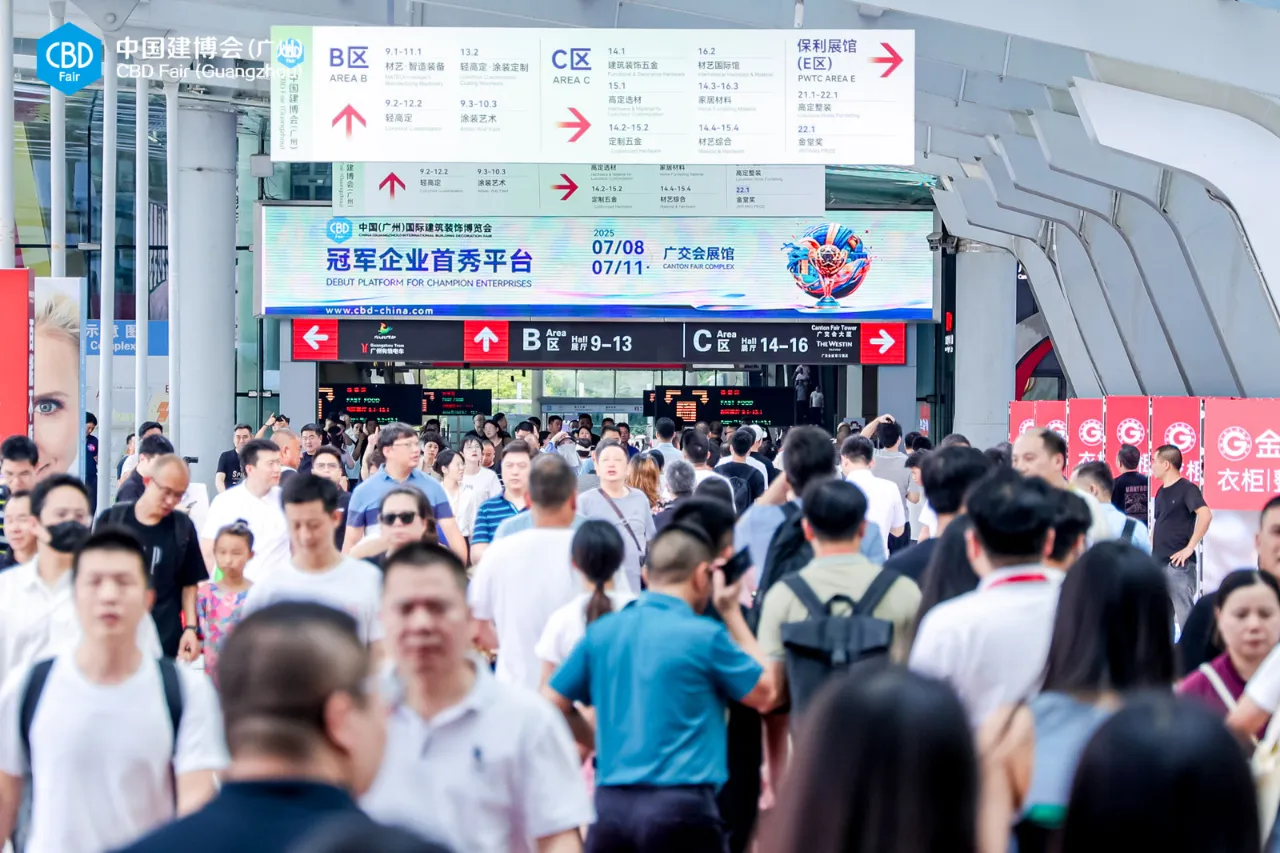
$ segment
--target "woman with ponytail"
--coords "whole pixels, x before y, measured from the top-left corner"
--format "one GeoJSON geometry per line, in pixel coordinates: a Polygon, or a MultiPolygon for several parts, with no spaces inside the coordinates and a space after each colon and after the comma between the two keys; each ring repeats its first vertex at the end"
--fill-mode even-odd
{"type": "Polygon", "coordinates": [[[597,519],[585,521],[575,534],[571,544],[572,563],[582,580],[585,592],[552,614],[534,651],[542,663],[542,684],[546,683],[551,675],[583,637],[589,624],[627,604],[634,596],[613,591],[612,579],[622,563],[625,552],[623,540],[615,525],[609,522],[597,519]]]}

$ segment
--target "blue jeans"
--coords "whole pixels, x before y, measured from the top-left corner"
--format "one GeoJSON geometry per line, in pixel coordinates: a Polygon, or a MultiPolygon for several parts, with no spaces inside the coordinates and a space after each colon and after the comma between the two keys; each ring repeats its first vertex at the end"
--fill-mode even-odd
{"type": "Polygon", "coordinates": [[[597,787],[595,795],[597,822],[590,828],[585,847],[586,853],[727,853],[727,840],[716,802],[715,793],[711,786],[665,787],[641,786],[597,787]]]}

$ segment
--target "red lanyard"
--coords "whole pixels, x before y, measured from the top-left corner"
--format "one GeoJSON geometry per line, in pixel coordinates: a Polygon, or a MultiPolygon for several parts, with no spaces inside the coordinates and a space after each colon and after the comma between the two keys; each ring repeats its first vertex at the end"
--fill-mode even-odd
{"type": "Polygon", "coordinates": [[[1012,575],[997,580],[988,585],[987,589],[990,590],[1002,585],[1006,585],[1039,582],[1048,582],[1048,577],[1043,573],[1035,572],[1033,573],[1028,573],[1012,575]]]}

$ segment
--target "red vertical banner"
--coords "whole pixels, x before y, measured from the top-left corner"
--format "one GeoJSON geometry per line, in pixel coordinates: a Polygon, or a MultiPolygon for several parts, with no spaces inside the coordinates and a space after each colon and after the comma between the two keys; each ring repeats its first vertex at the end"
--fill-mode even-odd
{"type": "MultiPolygon", "coordinates": [[[[1177,446],[1182,455],[1181,475],[1198,485],[1203,485],[1203,452],[1201,432],[1201,397],[1153,397],[1151,403],[1151,432],[1153,449],[1165,445],[1177,446]]],[[[1150,494],[1154,497],[1160,486],[1159,481],[1152,479],[1150,494]]]]}
{"type": "Polygon", "coordinates": [[[1045,401],[1035,401],[1035,421],[1037,426],[1046,428],[1058,433],[1065,439],[1068,437],[1066,401],[1045,401]]]}
{"type": "Polygon", "coordinates": [[[1101,398],[1083,398],[1067,400],[1068,449],[1069,453],[1068,468],[1072,470],[1084,463],[1106,459],[1106,434],[1103,423],[1103,402],[1101,398]]]}
{"type": "Polygon", "coordinates": [[[1009,443],[1015,442],[1020,435],[1036,426],[1035,413],[1035,401],[1012,401],[1009,406],[1009,443]]]}
{"type": "Polygon", "coordinates": [[[922,436],[929,437],[930,433],[931,409],[931,404],[927,402],[920,402],[918,405],[918,430],[922,436]]]}
{"type": "Polygon", "coordinates": [[[1139,472],[1149,475],[1151,470],[1150,457],[1152,448],[1150,425],[1150,398],[1145,396],[1109,396],[1104,399],[1104,410],[1105,446],[1113,474],[1120,474],[1116,461],[1116,454],[1122,445],[1128,444],[1137,447],[1142,455],[1139,472]]]}
{"type": "Polygon", "coordinates": [[[1213,509],[1259,511],[1268,498],[1280,491],[1280,435],[1276,431],[1280,424],[1280,400],[1209,398],[1204,400],[1203,450],[1203,492],[1206,503],[1213,509]]]}
{"type": "Polygon", "coordinates": [[[0,363],[5,366],[0,372],[0,438],[17,434],[30,435],[32,431],[34,368],[34,309],[35,305],[34,276],[31,270],[23,269],[0,269],[0,363]]]}

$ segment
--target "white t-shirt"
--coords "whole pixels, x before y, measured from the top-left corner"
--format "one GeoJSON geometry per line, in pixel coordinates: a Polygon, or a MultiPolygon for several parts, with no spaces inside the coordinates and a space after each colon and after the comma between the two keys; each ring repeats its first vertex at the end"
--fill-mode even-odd
{"type": "Polygon", "coordinates": [[[450,507],[458,525],[461,533],[464,537],[470,537],[479,504],[476,490],[464,482],[460,486],[456,495],[449,498],[450,507]]]}
{"type": "Polygon", "coordinates": [[[498,477],[491,469],[481,467],[476,474],[463,476],[462,481],[464,487],[470,487],[475,493],[475,506],[477,507],[489,499],[503,494],[503,488],[498,477]]]}
{"type": "Polygon", "coordinates": [[[860,488],[866,497],[868,505],[866,520],[873,522],[877,525],[886,550],[891,529],[904,526],[906,522],[906,515],[899,490],[894,482],[878,477],[869,469],[856,469],[850,471],[844,479],[860,488]]]}
{"type": "MultiPolygon", "coordinates": [[[[583,637],[586,629],[586,608],[593,594],[588,592],[556,610],[551,616],[535,649],[535,653],[540,661],[559,666],[583,637]]],[[[631,594],[609,590],[605,592],[612,603],[614,613],[636,598],[631,594]]]]}
{"type": "Polygon", "coordinates": [[[495,679],[482,662],[476,664],[476,682],[471,692],[456,706],[442,711],[428,722],[390,696],[393,710],[387,721],[387,743],[378,777],[360,804],[375,820],[405,827],[462,853],[535,853],[536,840],[592,823],[596,819],[568,727],[559,711],[538,694],[495,679]]]}
{"type": "Polygon", "coordinates": [[[923,507],[919,514],[918,522],[921,529],[928,527],[931,539],[938,536],[938,531],[939,521],[936,513],[926,499],[923,502],[923,507]]]}
{"type": "MultiPolygon", "coordinates": [[[[499,642],[496,676],[500,682],[519,685],[535,691],[540,687],[541,667],[535,649],[551,617],[559,608],[576,599],[582,591],[582,577],[572,568],[570,551],[574,530],[570,528],[533,528],[494,542],[487,547],[468,587],[468,598],[474,618],[493,621],[499,642]]],[[[615,588],[629,592],[631,587],[621,567],[614,577],[615,588]]]]}
{"type": "MultiPolygon", "coordinates": [[[[99,853],[126,845],[174,817],[173,774],[224,769],[228,763],[220,711],[213,685],[203,673],[178,668],[184,704],[175,751],[158,663],[145,657],[136,673],[120,684],[96,685],[82,675],[70,651],[55,658],[31,727],[33,814],[27,853],[99,853]]],[[[29,765],[20,736],[20,707],[30,668],[26,668],[11,674],[0,691],[0,772],[23,778],[29,765]]]]}
{"type": "Polygon", "coordinates": [[[384,634],[380,619],[381,587],[381,573],[377,567],[363,560],[344,557],[332,568],[323,572],[302,571],[290,562],[281,566],[266,579],[253,585],[245,599],[243,610],[244,616],[281,601],[304,601],[322,604],[347,613],[357,621],[361,638],[367,644],[383,639],[384,634]]]}
{"type": "Polygon", "coordinates": [[[1280,707],[1280,644],[1271,651],[1246,684],[1245,695],[1263,710],[1270,714],[1275,714],[1280,707]]]}
{"type": "Polygon", "coordinates": [[[214,540],[221,528],[241,519],[247,522],[254,537],[254,556],[245,567],[245,577],[258,584],[290,559],[290,545],[286,520],[282,508],[280,487],[274,487],[259,499],[242,483],[216,496],[210,505],[200,536],[202,540],[214,540]]]}
{"type": "Polygon", "coordinates": [[[822,408],[824,401],[824,396],[821,391],[815,390],[810,396],[810,408],[822,408]]]}

